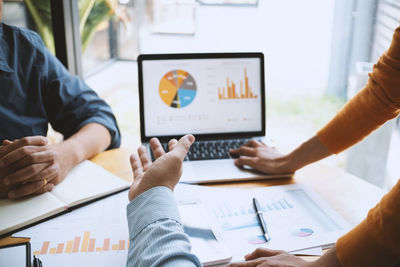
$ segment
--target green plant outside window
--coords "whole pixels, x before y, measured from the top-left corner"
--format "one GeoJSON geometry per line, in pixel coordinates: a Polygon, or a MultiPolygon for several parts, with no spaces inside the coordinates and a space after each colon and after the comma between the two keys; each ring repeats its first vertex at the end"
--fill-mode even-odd
{"type": "MultiPolygon", "coordinates": [[[[83,53],[90,42],[95,32],[98,25],[104,21],[111,19],[115,16],[115,1],[111,0],[78,0],[78,4],[80,20],[79,30],[80,30],[82,45],[82,51],[83,53]]],[[[28,9],[36,24],[38,31],[46,45],[54,55],[55,51],[51,15],[50,0],[25,0],[28,9]]]]}

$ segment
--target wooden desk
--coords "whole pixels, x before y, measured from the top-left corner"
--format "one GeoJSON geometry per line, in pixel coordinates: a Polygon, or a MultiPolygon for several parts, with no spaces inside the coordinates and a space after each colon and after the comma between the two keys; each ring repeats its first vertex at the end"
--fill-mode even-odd
{"type": "MultiPolygon", "coordinates": [[[[347,220],[350,224],[355,225],[362,221],[366,217],[368,210],[378,203],[385,191],[356,177],[337,168],[329,167],[320,163],[316,163],[305,167],[297,172],[292,179],[277,179],[262,181],[240,182],[236,182],[213,184],[207,184],[208,186],[225,187],[236,187],[249,188],[298,183],[303,183],[308,185],[320,195],[333,208],[347,220]]],[[[99,165],[120,177],[128,181],[132,182],[132,174],[129,159],[130,151],[122,149],[116,149],[104,152],[91,159],[95,163],[99,165]]]]}
{"type": "MultiPolygon", "coordinates": [[[[368,210],[374,206],[381,198],[385,192],[381,189],[339,169],[326,166],[320,163],[316,163],[306,167],[297,172],[292,179],[278,179],[263,181],[241,182],[231,183],[209,184],[209,186],[222,187],[238,187],[247,188],[298,183],[303,183],[308,185],[327,201],[327,203],[346,219],[350,224],[355,225],[362,221],[366,217],[368,210]]],[[[103,152],[91,159],[95,163],[106,169],[125,180],[132,182],[132,174],[129,159],[130,151],[123,149],[115,149],[109,151],[103,152]]],[[[0,245],[17,243],[26,241],[26,239],[16,239],[7,237],[0,240],[0,245]]]]}

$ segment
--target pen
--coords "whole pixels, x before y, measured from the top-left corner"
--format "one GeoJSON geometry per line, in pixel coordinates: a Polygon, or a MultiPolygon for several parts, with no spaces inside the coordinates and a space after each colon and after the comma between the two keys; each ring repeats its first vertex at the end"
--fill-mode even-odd
{"type": "Polygon", "coordinates": [[[259,202],[258,201],[256,198],[253,198],[253,202],[254,206],[257,216],[259,222],[264,236],[267,242],[268,242],[271,240],[271,236],[270,238],[267,228],[267,225],[264,219],[259,202]]]}
{"type": "Polygon", "coordinates": [[[42,263],[38,257],[37,258],[35,254],[34,256],[33,265],[33,267],[42,267],[42,263]]]}

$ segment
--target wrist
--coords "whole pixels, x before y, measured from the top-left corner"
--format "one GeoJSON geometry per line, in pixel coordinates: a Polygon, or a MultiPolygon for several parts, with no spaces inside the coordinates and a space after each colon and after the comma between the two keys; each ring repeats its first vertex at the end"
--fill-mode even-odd
{"type": "Polygon", "coordinates": [[[276,170],[279,170],[280,173],[293,173],[298,169],[300,168],[296,159],[295,155],[292,153],[286,155],[281,157],[282,158],[277,159],[276,163],[277,165],[276,170]]]}
{"type": "Polygon", "coordinates": [[[58,145],[58,149],[57,149],[59,153],[58,155],[60,159],[60,163],[65,166],[66,166],[68,170],[71,169],[79,163],[86,159],[85,154],[78,142],[74,141],[76,140],[70,139],[72,140],[67,140],[62,143],[58,145]]]}

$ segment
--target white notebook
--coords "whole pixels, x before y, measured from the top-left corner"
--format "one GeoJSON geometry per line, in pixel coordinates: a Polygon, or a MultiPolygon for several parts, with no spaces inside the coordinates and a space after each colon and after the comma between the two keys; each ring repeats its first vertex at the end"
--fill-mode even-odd
{"type": "Polygon", "coordinates": [[[0,199],[0,234],[1,236],[44,219],[63,212],[70,208],[122,190],[128,188],[131,184],[127,182],[89,161],[84,161],[73,168],[64,180],[51,191],[37,196],[28,198],[21,200],[16,200],[0,199]]]}

